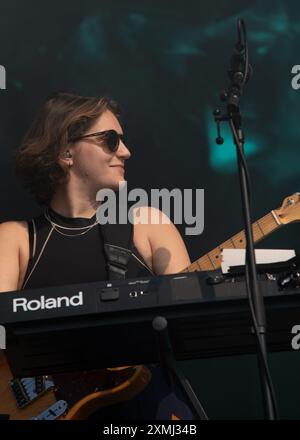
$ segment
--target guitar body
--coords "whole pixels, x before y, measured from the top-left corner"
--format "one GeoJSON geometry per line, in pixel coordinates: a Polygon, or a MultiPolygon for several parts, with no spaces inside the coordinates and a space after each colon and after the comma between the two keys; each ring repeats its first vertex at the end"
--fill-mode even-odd
{"type": "Polygon", "coordinates": [[[99,410],[104,407],[130,400],[142,391],[150,381],[151,377],[151,372],[145,366],[137,366],[116,368],[89,372],[61,374],[52,377],[54,380],[54,388],[49,389],[39,395],[27,404],[20,408],[18,405],[16,396],[11,386],[12,375],[10,369],[3,352],[0,352],[0,415],[8,415],[10,420],[28,420],[32,418],[37,418],[55,405],[57,401],[66,401],[68,405],[68,410],[64,413],[55,418],[62,420],[73,420],[86,419],[99,410]]]}
{"type": "MultiPolygon", "coordinates": [[[[150,381],[151,377],[151,373],[147,367],[143,366],[139,366],[135,367],[124,367],[124,370],[119,370],[112,372],[119,378],[120,383],[112,388],[92,393],[84,397],[71,407],[70,411],[62,418],[66,420],[73,420],[86,419],[100,409],[107,406],[118,403],[130,400],[142,391],[150,381]]],[[[106,374],[111,374],[112,371],[108,372],[106,369],[106,374]]]]}
{"type": "Polygon", "coordinates": [[[43,395],[42,395],[37,399],[21,409],[18,408],[13,392],[10,386],[10,380],[12,379],[12,375],[3,352],[4,351],[0,351],[0,414],[3,415],[3,414],[8,415],[10,420],[27,420],[36,415],[39,414],[47,408],[54,404],[56,400],[54,393],[50,391],[43,395]]]}

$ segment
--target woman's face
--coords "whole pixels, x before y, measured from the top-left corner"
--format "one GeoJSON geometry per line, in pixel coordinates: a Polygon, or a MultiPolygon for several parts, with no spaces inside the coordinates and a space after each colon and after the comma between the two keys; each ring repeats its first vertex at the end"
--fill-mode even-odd
{"type": "MultiPolygon", "coordinates": [[[[72,155],[72,165],[70,171],[72,176],[72,174],[88,185],[97,192],[100,189],[109,188],[115,190],[119,189],[119,182],[125,180],[124,174],[125,172],[125,162],[131,155],[124,143],[120,140],[117,151],[111,152],[104,142],[96,138],[91,137],[77,141],[69,150],[72,155]]],[[[84,134],[88,134],[110,130],[114,130],[122,136],[123,132],[118,120],[112,112],[108,110],[103,113],[89,130],[84,134]]]]}

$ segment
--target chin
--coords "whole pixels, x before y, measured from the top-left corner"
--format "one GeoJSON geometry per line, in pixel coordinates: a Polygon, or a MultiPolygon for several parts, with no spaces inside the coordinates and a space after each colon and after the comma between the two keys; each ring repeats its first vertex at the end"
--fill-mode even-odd
{"type": "Polygon", "coordinates": [[[121,190],[125,182],[125,180],[126,179],[122,178],[120,179],[116,182],[115,183],[113,186],[114,186],[113,189],[113,190],[118,191],[119,191],[120,188],[121,190]]]}
{"type": "Polygon", "coordinates": [[[119,191],[120,187],[119,185],[121,185],[122,188],[122,183],[124,182],[124,178],[121,178],[116,180],[107,182],[99,182],[99,187],[103,189],[110,189],[114,191],[119,191]]]}

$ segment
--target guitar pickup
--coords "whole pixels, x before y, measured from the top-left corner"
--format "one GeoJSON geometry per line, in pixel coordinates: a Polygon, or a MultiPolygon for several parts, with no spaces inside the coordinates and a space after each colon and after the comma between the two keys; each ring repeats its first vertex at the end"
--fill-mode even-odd
{"type": "Polygon", "coordinates": [[[65,400],[60,400],[56,402],[46,410],[36,416],[31,418],[30,420],[54,420],[61,416],[62,416],[67,412],[68,406],[65,400]]]}
{"type": "Polygon", "coordinates": [[[23,408],[38,397],[43,394],[48,390],[54,388],[54,382],[47,376],[40,376],[36,377],[32,377],[17,379],[12,379],[10,382],[10,386],[19,408],[23,408]]]}

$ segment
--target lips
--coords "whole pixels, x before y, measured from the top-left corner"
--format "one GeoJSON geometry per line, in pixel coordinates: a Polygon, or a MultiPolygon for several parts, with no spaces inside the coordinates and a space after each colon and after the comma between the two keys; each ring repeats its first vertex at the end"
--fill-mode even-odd
{"type": "Polygon", "coordinates": [[[114,167],[121,168],[123,171],[125,169],[123,165],[114,165],[110,167],[114,167]]]}

